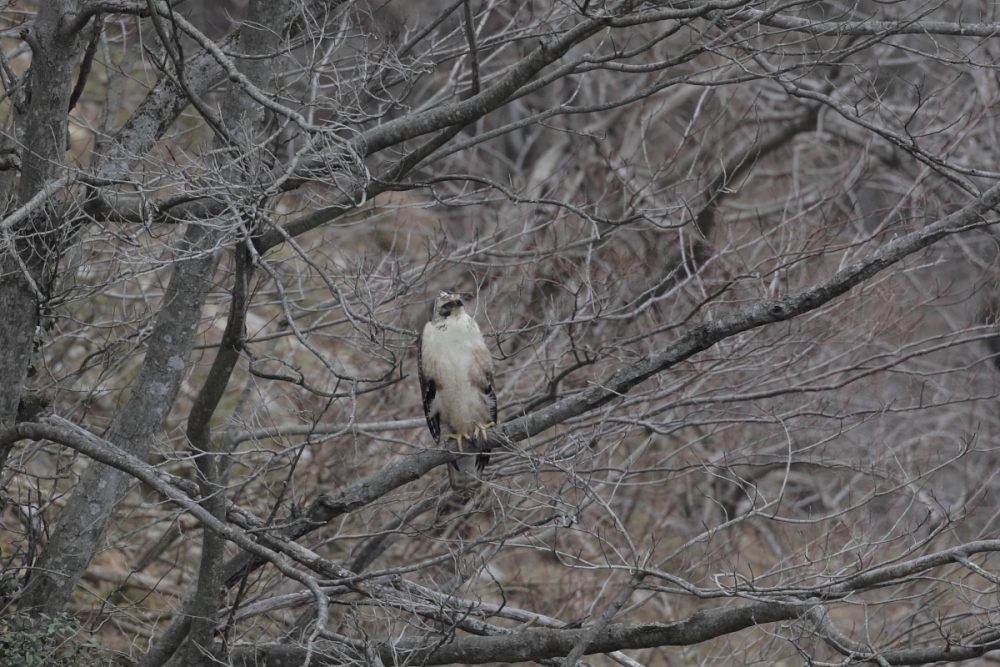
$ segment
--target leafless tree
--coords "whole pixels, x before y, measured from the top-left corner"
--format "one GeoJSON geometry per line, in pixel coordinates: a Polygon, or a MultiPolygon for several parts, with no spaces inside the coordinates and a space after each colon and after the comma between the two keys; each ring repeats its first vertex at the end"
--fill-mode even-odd
{"type": "Polygon", "coordinates": [[[1000,19],[994,2],[698,0],[348,2],[254,0],[196,7],[156,0],[54,0],[2,3],[0,189],[0,664],[70,654],[75,664],[115,659],[141,665],[422,665],[532,661],[547,665],[854,664],[902,665],[991,660],[1000,648],[1000,499],[995,478],[1000,419],[997,243],[1000,19]],[[451,496],[443,469],[461,454],[433,446],[422,417],[412,347],[440,288],[464,291],[496,358],[501,422],[487,434],[495,453],[474,499],[451,496]]]}

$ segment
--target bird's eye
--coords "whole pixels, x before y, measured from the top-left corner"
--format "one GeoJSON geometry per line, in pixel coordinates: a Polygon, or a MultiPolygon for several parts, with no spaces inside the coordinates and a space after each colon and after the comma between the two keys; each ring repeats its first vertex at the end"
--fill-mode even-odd
{"type": "Polygon", "coordinates": [[[493,394],[493,387],[490,385],[488,385],[483,388],[483,392],[485,395],[489,395],[493,394]]]}

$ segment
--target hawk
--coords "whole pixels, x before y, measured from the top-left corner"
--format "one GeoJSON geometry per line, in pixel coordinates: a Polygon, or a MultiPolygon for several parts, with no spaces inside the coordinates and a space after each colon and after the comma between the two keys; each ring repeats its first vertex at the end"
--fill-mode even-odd
{"type": "Polygon", "coordinates": [[[448,467],[451,488],[459,498],[466,499],[473,497],[479,482],[479,474],[489,461],[489,450],[481,445],[486,429],[495,424],[497,416],[497,400],[495,392],[492,358],[477,324],[466,312],[460,294],[441,291],[435,300],[432,318],[424,327],[418,341],[418,371],[424,411],[429,429],[437,445],[442,446],[453,440],[458,451],[468,455],[461,456],[448,467]]]}

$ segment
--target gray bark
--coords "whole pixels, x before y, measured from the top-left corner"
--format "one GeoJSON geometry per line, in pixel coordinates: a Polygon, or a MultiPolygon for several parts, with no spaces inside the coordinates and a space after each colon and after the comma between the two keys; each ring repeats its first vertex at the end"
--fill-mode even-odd
{"type": "MultiPolygon", "coordinates": [[[[420,664],[425,665],[536,661],[564,656],[585,636],[586,629],[529,629],[515,634],[481,637],[458,637],[442,645],[439,640],[406,639],[377,647],[378,655],[384,665],[420,664]]],[[[797,618],[807,613],[810,605],[799,603],[758,602],[746,605],[698,612],[688,619],[671,623],[618,624],[609,626],[588,644],[584,654],[605,653],[626,649],[692,645],[762,624],[797,618]]],[[[240,649],[232,654],[233,667],[289,667],[302,665],[307,651],[301,646],[269,645],[240,649]]],[[[318,665],[343,664],[345,646],[323,641],[315,646],[311,664],[318,665]]]]}
{"type": "MultiPolygon", "coordinates": [[[[62,166],[66,145],[66,116],[73,83],[73,69],[80,47],[80,35],[66,30],[80,10],[77,0],[54,1],[41,4],[35,23],[21,32],[32,48],[31,75],[33,82],[27,111],[18,198],[22,203],[31,199],[62,166]]],[[[46,269],[51,269],[57,260],[50,245],[44,217],[33,217],[22,226],[13,230],[11,236],[0,239],[0,312],[4,313],[5,323],[0,335],[0,425],[13,423],[30,362],[33,340],[38,321],[39,300],[46,269]]],[[[0,467],[6,457],[7,451],[0,451],[0,467]]]]}
{"type": "MultiPolygon", "coordinates": [[[[19,191],[22,203],[39,191],[47,180],[51,180],[61,162],[65,147],[66,114],[72,89],[72,75],[80,40],[78,35],[63,36],[59,28],[78,12],[76,2],[43,3],[29,39],[40,52],[33,54],[31,70],[33,79],[46,81],[49,85],[33,87],[24,131],[19,133],[25,149],[19,191]]],[[[26,373],[30,364],[31,348],[37,323],[38,302],[31,282],[39,283],[43,266],[52,261],[35,250],[24,253],[20,263],[8,252],[3,252],[0,262],[0,312],[6,313],[6,323],[0,332],[0,425],[13,422],[26,373]]],[[[156,142],[190,102],[169,77],[162,77],[122,128],[99,161],[95,176],[104,179],[117,179],[128,175],[138,161],[156,142]]],[[[186,64],[188,85],[202,95],[223,77],[223,69],[211,55],[201,51],[186,64]]],[[[232,45],[236,39],[228,37],[219,44],[225,49],[232,45]]],[[[6,450],[0,450],[0,468],[6,458],[6,450]]]]}
{"type": "MultiPolygon", "coordinates": [[[[127,402],[108,430],[107,438],[128,453],[144,458],[167,417],[183,379],[201,315],[219,259],[220,229],[191,223],[177,254],[190,257],[177,263],[148,344],[147,355],[127,402]]],[[[89,466],[74,490],[20,598],[20,605],[51,615],[61,611],[93,556],[97,553],[109,525],[133,481],[129,475],[96,462],[89,466]]],[[[141,156],[152,147],[190,101],[168,75],[163,77],[120,131],[104,156],[98,171],[101,178],[119,178],[129,173],[141,156]]],[[[224,72],[215,59],[202,52],[187,62],[184,69],[189,89],[201,94],[218,82],[224,72]]]]}
{"type": "MultiPolygon", "coordinates": [[[[391,121],[370,130],[356,141],[360,154],[370,155],[405,141],[454,125],[464,125],[509,102],[516,93],[546,67],[565,55],[571,48],[616,22],[612,17],[602,17],[586,21],[568,30],[557,39],[541,41],[538,47],[520,61],[518,65],[494,84],[468,100],[391,121]]],[[[707,3],[690,8],[663,10],[661,20],[672,19],[687,19],[705,15],[717,9],[744,4],[744,0],[736,2],[707,3]]],[[[627,2],[617,9],[622,10],[635,3],[627,2]]]]}
{"type": "MultiPolygon", "coordinates": [[[[3,253],[0,263],[0,311],[6,314],[7,322],[0,330],[0,426],[12,424],[16,415],[18,403],[22,393],[24,380],[28,370],[37,318],[38,303],[31,285],[19,264],[11,255],[13,250],[3,253]]],[[[0,468],[6,460],[8,450],[0,450],[0,468]]]]}
{"type": "MultiPolygon", "coordinates": [[[[604,395],[619,396],[644,379],[713,345],[721,339],[773,322],[782,321],[820,307],[889,266],[947,236],[993,223],[984,216],[1000,203],[1000,186],[994,187],[965,208],[918,231],[897,238],[825,280],[781,299],[767,300],[699,326],[644,360],[620,370],[600,386],[505,426],[511,438],[543,431],[553,418],[566,419],[603,404],[604,395]]],[[[426,664],[508,662],[545,659],[563,656],[586,641],[585,654],[663,645],[688,645],[764,623],[806,617],[816,606],[794,600],[790,602],[762,602],[701,612],[681,622],[609,626],[591,638],[586,630],[527,630],[516,635],[489,637],[462,637],[444,645],[408,641],[378,647],[382,662],[396,664],[400,657],[426,664]]],[[[432,450],[400,462],[334,497],[323,497],[314,506],[309,520],[327,519],[365,504],[456,455],[450,451],[432,450]]],[[[59,432],[42,424],[23,423],[0,439],[0,445],[21,437],[46,438],[65,443],[146,481],[200,517],[210,515],[172,490],[156,471],[118,450],[98,446],[72,432],[59,432]]],[[[872,587],[934,567],[961,561],[972,553],[997,549],[996,541],[986,541],[879,568],[832,585],[829,592],[835,597],[872,587]]],[[[973,646],[951,646],[890,652],[882,655],[891,664],[913,664],[946,658],[969,658],[991,649],[994,638],[973,646]]],[[[303,648],[273,645],[239,650],[232,656],[235,664],[300,665],[305,655],[303,648]]],[[[254,543],[243,563],[275,562],[276,555],[254,543]]],[[[206,525],[230,540],[237,534],[214,516],[206,525]]],[[[342,653],[329,660],[321,655],[325,647],[342,651],[344,647],[325,643],[314,656],[320,665],[343,659],[342,653]]],[[[242,534],[237,541],[245,548],[250,545],[242,534]]],[[[309,528],[304,524],[294,531],[303,535],[309,528]]],[[[175,623],[170,632],[178,635],[182,626],[175,623]]],[[[224,569],[231,573],[235,560],[224,569]]],[[[336,571],[326,576],[341,576],[336,571]]]]}
{"type": "Polygon", "coordinates": [[[113,469],[121,471],[147,484],[167,499],[183,508],[211,529],[240,546],[266,559],[284,574],[304,584],[312,590],[318,592],[313,578],[288,565],[278,553],[258,543],[242,530],[230,526],[210,514],[195,500],[191,499],[192,483],[160,471],[102,438],[95,436],[69,421],[54,415],[47,415],[40,418],[38,422],[22,422],[0,435],[0,440],[28,438],[38,440],[47,439],[64,444],[113,469]]]}
{"type": "MultiPolygon", "coordinates": [[[[96,178],[118,179],[130,174],[138,160],[152,148],[157,141],[190,103],[186,96],[169,76],[162,76],[115,136],[114,140],[99,158],[99,163],[95,173],[96,178]]],[[[192,90],[201,96],[223,78],[224,71],[215,58],[203,50],[190,58],[185,65],[186,82],[192,90]]],[[[236,38],[231,36],[220,41],[219,47],[228,50],[236,43],[236,38]]]]}
{"type": "Polygon", "coordinates": [[[945,236],[996,223],[985,216],[1000,205],[1000,186],[994,186],[962,209],[917,231],[892,240],[872,253],[809,288],[775,299],[762,300],[753,306],[695,327],[671,344],[652,353],[639,362],[621,369],[599,384],[536,412],[508,422],[490,439],[493,447],[503,447],[504,443],[521,441],[568,419],[610,402],[655,375],[737,333],[775,322],[785,321],[826,304],[903,258],[931,245],[945,236]]]}
{"type": "MultiPolygon", "coordinates": [[[[590,654],[665,646],[688,646],[764,624],[807,617],[818,606],[796,602],[760,602],[699,612],[685,620],[669,623],[617,624],[610,626],[591,640],[583,653],[590,654]]],[[[384,665],[420,665],[507,663],[538,661],[565,656],[577,642],[585,639],[586,629],[529,629],[515,634],[480,637],[470,636],[458,637],[447,643],[405,640],[379,646],[376,652],[384,665]]],[[[829,644],[854,660],[893,665],[914,665],[975,658],[997,648],[1000,633],[992,632],[970,645],[956,645],[942,640],[941,646],[888,651],[877,654],[862,646],[842,647],[835,637],[821,636],[829,644]]],[[[291,667],[303,664],[307,649],[298,646],[269,645],[244,648],[234,652],[232,664],[236,667],[291,667]]],[[[352,649],[333,642],[321,642],[314,646],[310,665],[343,665],[345,653],[351,655],[352,649]]]]}
{"type": "MultiPolygon", "coordinates": [[[[211,435],[211,421],[227,388],[240,355],[253,266],[245,245],[248,239],[236,247],[236,275],[227,326],[217,355],[189,415],[187,434],[192,451],[197,454],[196,462],[203,507],[222,522],[226,516],[227,452],[220,452],[211,435]]],[[[205,526],[203,530],[202,550],[197,587],[191,610],[192,623],[184,664],[211,664],[215,631],[222,593],[221,578],[225,538],[205,526]]],[[[276,52],[279,35],[267,26],[282,25],[288,6],[287,0],[256,0],[250,3],[247,20],[240,31],[239,52],[259,56],[276,52]]],[[[245,155],[263,116],[263,110],[233,82],[223,105],[222,118],[230,137],[236,140],[234,161],[245,155]]],[[[262,87],[270,73],[271,60],[261,58],[238,61],[238,68],[254,86],[262,87]]],[[[231,168],[224,173],[226,181],[239,182],[244,175],[231,168]]],[[[215,143],[221,148],[224,140],[218,136],[215,143]]]]}
{"type": "MultiPolygon", "coordinates": [[[[218,262],[217,230],[190,224],[179,253],[196,253],[194,258],[179,262],[171,279],[148,346],[146,357],[125,406],[112,422],[106,437],[126,452],[144,458],[167,416],[185,374],[187,362],[201,317],[201,310],[212,283],[212,278],[218,262]]],[[[95,462],[87,468],[60,516],[57,524],[20,598],[21,605],[49,615],[57,614],[63,609],[84,570],[98,550],[109,525],[133,481],[129,475],[95,462]]]]}
{"type": "MultiPolygon", "coordinates": [[[[984,216],[1000,205],[1000,184],[962,209],[924,228],[893,240],[863,258],[813,286],[779,299],[765,300],[731,314],[695,327],[675,341],[638,362],[622,368],[602,383],[536,412],[509,421],[491,430],[488,436],[491,448],[510,447],[555,425],[612,401],[647,379],[734,335],[774,322],[784,321],[823,306],[901,259],[931,245],[945,236],[993,224],[984,216]]],[[[391,491],[417,479],[435,467],[453,460],[458,454],[443,449],[432,449],[402,459],[336,494],[320,496],[311,506],[303,519],[292,523],[279,533],[279,539],[293,541],[344,514],[368,505],[391,491]]],[[[233,586],[245,573],[262,565],[264,561],[245,551],[225,563],[222,574],[226,585],[233,586]]],[[[185,635],[183,622],[176,622],[165,636],[185,635]]]]}
{"type": "MultiPolygon", "coordinates": [[[[508,631],[489,637],[461,637],[446,644],[422,639],[408,639],[374,646],[385,664],[415,661],[425,664],[504,662],[540,660],[567,655],[574,646],[585,646],[584,653],[610,652],[625,649],[691,645],[761,624],[796,619],[811,621],[818,636],[836,650],[855,659],[873,658],[870,647],[850,640],[837,629],[823,609],[823,600],[838,600],[850,594],[884,587],[926,571],[954,564],[967,565],[973,555],[1000,552],[1000,540],[981,540],[848,576],[813,590],[811,599],[768,600],[698,612],[685,619],[669,623],[615,624],[594,632],[593,628],[508,631]]],[[[198,495],[191,482],[156,469],[58,416],[50,415],[0,432],[0,442],[12,442],[26,438],[58,442],[147,483],[161,495],[198,517],[210,530],[233,541],[287,575],[307,585],[313,594],[319,594],[317,580],[289,566],[275,550],[284,550],[308,568],[331,579],[350,577],[354,574],[304,550],[289,550],[283,541],[265,538],[275,551],[255,541],[244,530],[260,527],[259,522],[233,505],[229,519],[244,529],[233,528],[209,513],[192,498],[198,495]]],[[[878,655],[890,664],[910,664],[976,657],[996,647],[1000,632],[977,635],[977,643],[888,651],[878,655]]],[[[290,645],[270,645],[239,649],[233,653],[233,664],[288,665],[303,663],[306,649],[290,645]]],[[[444,621],[451,612],[464,619],[477,610],[491,615],[497,611],[476,601],[456,599],[443,605],[444,621]]],[[[344,659],[345,647],[331,642],[313,645],[313,658],[319,657],[321,665],[344,659]]],[[[379,598],[378,590],[393,591],[371,582],[360,587],[348,586],[350,590],[379,598]]],[[[637,575],[657,575],[655,570],[638,570],[637,575]]]]}

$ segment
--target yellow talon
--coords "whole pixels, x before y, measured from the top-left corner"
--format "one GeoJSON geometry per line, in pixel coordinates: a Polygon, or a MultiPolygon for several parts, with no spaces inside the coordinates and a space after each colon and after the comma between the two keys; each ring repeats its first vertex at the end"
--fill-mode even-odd
{"type": "Polygon", "coordinates": [[[487,429],[495,425],[492,421],[489,423],[476,425],[471,436],[467,434],[448,434],[444,437],[455,440],[457,444],[457,450],[460,452],[464,452],[462,445],[462,439],[469,440],[470,444],[474,439],[485,438],[487,429]]]}
{"type": "Polygon", "coordinates": [[[450,438],[456,440],[457,444],[457,449],[459,452],[463,452],[462,446],[462,442],[463,438],[472,440],[467,435],[463,434],[448,434],[445,438],[450,438]]]}

